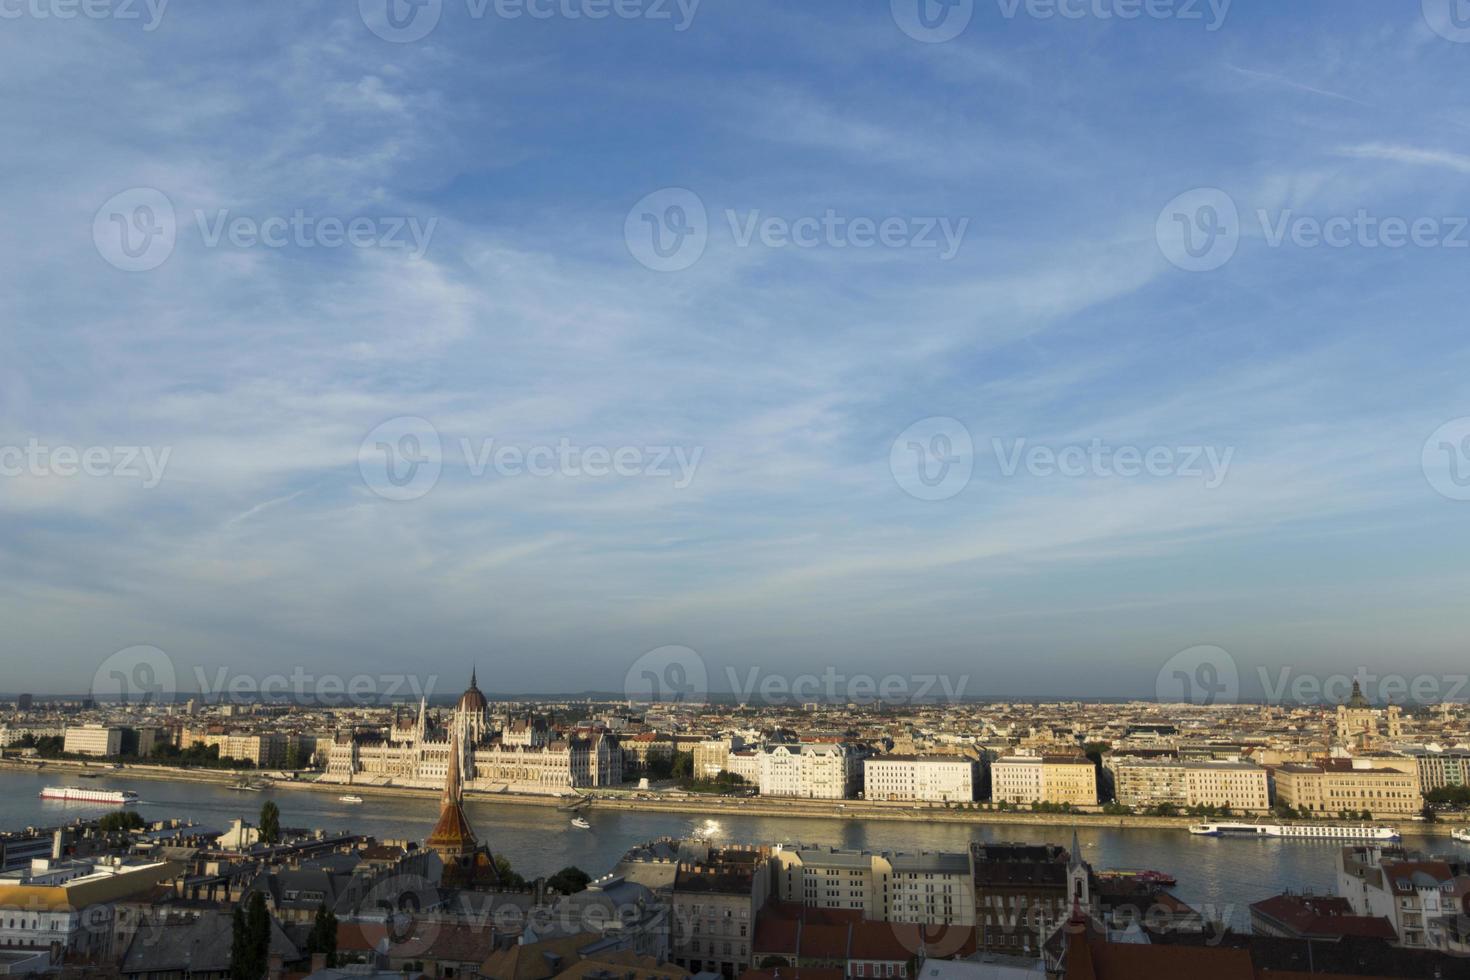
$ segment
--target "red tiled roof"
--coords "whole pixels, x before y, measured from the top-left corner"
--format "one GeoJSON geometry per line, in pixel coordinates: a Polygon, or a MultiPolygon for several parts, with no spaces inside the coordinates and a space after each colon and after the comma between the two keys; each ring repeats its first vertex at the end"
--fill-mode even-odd
{"type": "Polygon", "coordinates": [[[1280,895],[1252,904],[1252,911],[1272,920],[1299,937],[1332,937],[1357,936],[1395,941],[1397,937],[1393,928],[1386,918],[1353,914],[1351,904],[1344,898],[1333,896],[1280,895]]]}

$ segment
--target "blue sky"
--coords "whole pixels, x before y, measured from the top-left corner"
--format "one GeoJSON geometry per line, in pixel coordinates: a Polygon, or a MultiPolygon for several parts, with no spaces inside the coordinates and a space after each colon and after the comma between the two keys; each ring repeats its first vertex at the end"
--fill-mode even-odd
{"type": "Polygon", "coordinates": [[[705,0],[692,13],[625,17],[518,17],[447,0],[424,38],[385,40],[373,3],[168,4],[160,16],[58,19],[55,0],[27,0],[0,21],[7,234],[0,237],[0,446],[101,448],[116,465],[99,476],[25,466],[0,478],[0,689],[81,691],[113,652],[146,643],[166,652],[185,690],[204,672],[414,673],[455,689],[474,662],[488,691],[618,690],[643,652],[674,644],[696,650],[716,689],[735,670],[967,675],[967,694],[1153,695],[1160,667],[1179,650],[1210,643],[1230,651],[1249,694],[1258,668],[1448,674],[1465,669],[1470,502],[1455,498],[1461,420],[1470,415],[1470,231],[1470,111],[1463,97],[1470,45],[1414,2],[1233,3],[1217,17],[1105,18],[1127,0],[1091,0],[1078,18],[1038,17],[1000,0],[975,0],[966,29],[941,44],[901,30],[904,0],[791,4],[705,0]],[[1060,452],[1095,441],[1184,460],[1192,446],[1230,458],[1218,481],[1184,472],[1063,474],[1004,461],[1018,446],[1060,452]],[[628,475],[476,469],[462,448],[627,450],[628,475]],[[702,251],[674,272],[648,267],[636,229],[669,219],[672,188],[703,208],[702,251]],[[443,468],[407,498],[371,473],[379,442],[434,435],[443,468]],[[1199,188],[1238,209],[1238,230],[1195,271],[1160,228],[1207,225],[1199,188]],[[1311,223],[1358,216],[1422,223],[1421,243],[1392,246],[1358,230],[1340,245],[1313,243],[1311,223]],[[366,220],[363,245],[260,244],[249,230],[301,222],[366,220]],[[911,440],[972,471],[934,500],[901,471],[911,440]],[[897,221],[893,244],[863,246],[854,227],[784,247],[778,229],[830,214],[845,223],[897,221]],[[167,227],[171,245],[130,272],[108,235],[167,227]],[[129,446],[168,460],[156,482],[122,473],[129,446]],[[964,231],[955,250],[922,246],[941,227],[964,231]],[[778,232],[742,240],[741,229],[770,218],[778,232]]]}

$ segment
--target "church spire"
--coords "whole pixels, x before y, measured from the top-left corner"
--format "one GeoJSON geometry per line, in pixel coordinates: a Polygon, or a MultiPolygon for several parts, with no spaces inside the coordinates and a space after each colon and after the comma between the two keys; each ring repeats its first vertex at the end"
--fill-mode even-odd
{"type": "Polygon", "coordinates": [[[439,818],[425,845],[445,859],[457,858],[474,853],[478,848],[477,842],[463,809],[462,760],[463,749],[459,731],[455,729],[451,732],[447,770],[439,818]]]}
{"type": "Polygon", "coordinates": [[[461,804],[463,799],[461,771],[461,756],[463,751],[459,732],[456,728],[451,735],[447,775],[441,802],[441,807],[457,806],[461,804]]]}

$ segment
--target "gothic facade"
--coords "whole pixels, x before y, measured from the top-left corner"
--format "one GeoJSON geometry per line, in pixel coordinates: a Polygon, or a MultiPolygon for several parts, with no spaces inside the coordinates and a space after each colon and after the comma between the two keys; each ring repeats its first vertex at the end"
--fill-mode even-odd
{"type": "Polygon", "coordinates": [[[426,704],[422,700],[416,715],[400,713],[383,737],[365,738],[355,733],[339,733],[328,756],[327,778],[334,781],[436,788],[445,784],[453,756],[457,754],[464,788],[471,791],[558,794],[596,787],[621,785],[623,777],[622,754],[617,739],[609,733],[594,730],[574,731],[558,735],[540,718],[513,719],[496,731],[488,707],[472,672],[471,683],[442,724],[431,729],[426,704]]]}

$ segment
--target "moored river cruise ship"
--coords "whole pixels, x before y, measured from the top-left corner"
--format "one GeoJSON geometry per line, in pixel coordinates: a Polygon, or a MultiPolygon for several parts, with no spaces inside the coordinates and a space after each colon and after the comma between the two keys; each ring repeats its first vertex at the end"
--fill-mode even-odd
{"type": "Polygon", "coordinates": [[[1246,836],[1300,839],[1365,841],[1395,841],[1401,838],[1399,831],[1392,827],[1360,825],[1291,825],[1240,823],[1203,823],[1189,826],[1189,833],[1200,836],[1246,836]]]}

